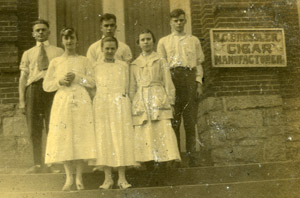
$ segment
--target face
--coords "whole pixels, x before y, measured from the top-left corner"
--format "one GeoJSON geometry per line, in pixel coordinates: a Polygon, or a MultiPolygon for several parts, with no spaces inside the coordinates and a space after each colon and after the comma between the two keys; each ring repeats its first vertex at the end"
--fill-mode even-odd
{"type": "Polygon", "coordinates": [[[115,42],[111,41],[108,41],[103,43],[102,51],[104,55],[105,58],[108,59],[113,59],[115,54],[117,50],[117,47],[115,42]]]}
{"type": "Polygon", "coordinates": [[[114,19],[111,19],[107,20],[103,20],[101,27],[101,30],[104,36],[114,36],[116,29],[117,25],[116,27],[116,21],[115,23],[114,19]]]}
{"type": "Polygon", "coordinates": [[[47,40],[48,40],[48,39],[50,32],[49,28],[44,24],[37,24],[33,26],[33,30],[32,35],[35,39],[36,41],[43,42],[47,40]]]}
{"type": "Polygon", "coordinates": [[[186,23],[186,19],[184,14],[180,15],[179,17],[171,18],[170,24],[173,31],[174,30],[178,32],[182,32],[184,31],[184,27],[186,23]]]}
{"type": "Polygon", "coordinates": [[[149,33],[142,33],[144,34],[140,34],[139,37],[139,45],[143,52],[149,52],[153,51],[154,42],[153,41],[152,35],[149,33]]]}
{"type": "Polygon", "coordinates": [[[75,33],[72,34],[67,36],[63,36],[62,39],[62,43],[65,49],[68,50],[72,50],[76,49],[77,45],[77,38],[75,34],[75,33]]]}

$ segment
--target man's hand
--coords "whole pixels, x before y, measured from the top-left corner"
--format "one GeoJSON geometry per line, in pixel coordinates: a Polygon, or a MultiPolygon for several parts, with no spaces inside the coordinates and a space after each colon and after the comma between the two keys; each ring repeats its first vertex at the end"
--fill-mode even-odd
{"type": "Polygon", "coordinates": [[[175,114],[175,110],[174,105],[171,105],[171,109],[173,113],[173,116],[175,114]]]}
{"type": "Polygon", "coordinates": [[[21,113],[25,115],[25,102],[24,101],[20,101],[19,105],[19,109],[21,113]]]}
{"type": "Polygon", "coordinates": [[[203,85],[199,82],[197,82],[197,99],[199,99],[203,92],[202,87],[203,85]]]}

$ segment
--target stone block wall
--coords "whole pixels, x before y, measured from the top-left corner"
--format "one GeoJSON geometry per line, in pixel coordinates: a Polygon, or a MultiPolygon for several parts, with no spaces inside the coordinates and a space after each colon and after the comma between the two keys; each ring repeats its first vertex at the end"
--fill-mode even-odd
{"type": "Polygon", "coordinates": [[[210,153],[209,159],[204,159],[215,165],[252,163],[259,162],[259,163],[266,162],[287,160],[287,151],[286,146],[287,134],[285,128],[285,117],[283,111],[283,102],[281,96],[274,95],[268,96],[235,96],[209,97],[203,100],[199,105],[198,126],[200,140],[203,144],[201,148],[202,152],[210,153]]]}
{"type": "Polygon", "coordinates": [[[287,159],[292,160],[299,160],[300,158],[300,99],[298,98],[287,98],[283,100],[283,108],[286,119],[287,126],[286,127],[286,132],[287,140],[286,145],[287,155],[287,159]]]}
{"type": "Polygon", "coordinates": [[[31,143],[27,129],[26,121],[25,116],[17,111],[14,104],[0,104],[1,119],[0,120],[0,155],[1,159],[0,168],[0,172],[6,172],[10,170],[8,169],[14,168],[30,167],[33,164],[32,159],[32,148],[31,143]]]}
{"type": "Polygon", "coordinates": [[[0,0],[0,156],[1,160],[0,165],[0,172],[4,172],[10,168],[16,168],[30,166],[32,163],[32,151],[29,137],[27,130],[25,116],[19,113],[17,108],[18,98],[19,62],[24,51],[33,46],[35,42],[31,35],[32,29],[30,23],[38,18],[38,13],[37,0],[0,0]]]}

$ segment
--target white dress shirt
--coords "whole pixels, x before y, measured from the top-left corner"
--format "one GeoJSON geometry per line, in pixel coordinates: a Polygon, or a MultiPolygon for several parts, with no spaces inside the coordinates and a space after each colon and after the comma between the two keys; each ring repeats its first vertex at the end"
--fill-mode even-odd
{"type": "Polygon", "coordinates": [[[203,73],[202,65],[201,64],[204,60],[204,55],[202,49],[201,44],[198,38],[192,35],[184,34],[185,35],[180,35],[173,33],[160,39],[157,47],[157,51],[162,57],[166,58],[169,64],[170,68],[178,67],[179,66],[188,67],[192,69],[196,67],[196,81],[202,83],[203,73]]]}
{"type": "MultiPolygon", "coordinates": [[[[26,86],[30,85],[33,82],[35,82],[39,80],[44,77],[47,71],[48,70],[39,70],[37,63],[38,56],[40,49],[41,42],[37,42],[36,45],[23,53],[20,65],[20,70],[28,74],[28,78],[27,81],[26,86]]],[[[48,41],[44,41],[46,42],[43,42],[44,46],[49,62],[54,58],[62,55],[64,51],[62,49],[55,46],[50,45],[48,41]]]]}

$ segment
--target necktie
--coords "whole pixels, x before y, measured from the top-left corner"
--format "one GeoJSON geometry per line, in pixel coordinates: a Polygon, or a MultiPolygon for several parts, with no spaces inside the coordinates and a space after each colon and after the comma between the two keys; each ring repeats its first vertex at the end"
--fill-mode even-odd
{"type": "Polygon", "coordinates": [[[45,48],[43,43],[41,43],[41,44],[38,56],[37,63],[39,70],[46,70],[48,67],[49,61],[46,53],[45,48]]]}

